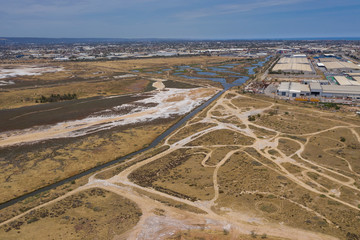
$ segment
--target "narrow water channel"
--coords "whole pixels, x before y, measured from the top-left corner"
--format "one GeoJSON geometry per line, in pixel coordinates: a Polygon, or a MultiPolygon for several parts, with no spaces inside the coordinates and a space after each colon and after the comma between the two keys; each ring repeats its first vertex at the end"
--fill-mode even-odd
{"type": "MultiPolygon", "coordinates": [[[[73,176],[59,181],[50,185],[40,188],[34,191],[0,204],[0,210],[10,206],[27,198],[55,188],[64,184],[80,178],[89,174],[94,173],[115,164],[123,161],[143,152],[151,149],[158,145],[161,141],[177,129],[187,121],[195,115],[205,108],[223,94],[227,90],[235,86],[239,86],[246,82],[250,78],[246,76],[239,76],[239,79],[238,79],[232,83],[227,83],[224,78],[205,78],[212,81],[221,83],[223,87],[223,90],[217,93],[217,94],[200,106],[196,108],[159,136],[147,147],[122,157],[106,163],[95,167],[73,176]]],[[[251,67],[247,68],[249,70],[249,74],[254,74],[254,69],[263,65],[270,57],[270,56],[263,61],[259,62],[255,64],[251,67]]]]}

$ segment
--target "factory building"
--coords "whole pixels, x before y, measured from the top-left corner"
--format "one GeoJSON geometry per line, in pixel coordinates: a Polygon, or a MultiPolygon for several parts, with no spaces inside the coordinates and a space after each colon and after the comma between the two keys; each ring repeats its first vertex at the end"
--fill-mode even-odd
{"type": "Polygon", "coordinates": [[[338,84],[341,85],[360,85],[360,82],[356,81],[356,78],[355,80],[351,80],[347,78],[344,76],[336,76],[334,77],[338,84]]]}
{"type": "Polygon", "coordinates": [[[303,85],[304,84],[317,83],[319,83],[321,85],[329,85],[329,81],[328,80],[324,80],[308,79],[304,79],[306,80],[302,80],[303,85]]]}
{"type": "Polygon", "coordinates": [[[360,85],[322,85],[318,82],[312,82],[308,84],[303,84],[296,82],[281,82],[278,88],[277,92],[279,96],[294,98],[303,97],[316,97],[339,98],[345,98],[360,99],[360,85]]]}
{"type": "Polygon", "coordinates": [[[321,67],[324,66],[328,71],[347,72],[359,72],[360,70],[360,66],[348,61],[349,62],[343,61],[341,61],[335,58],[319,58],[320,62],[319,64],[318,62],[318,66],[321,67]]]}
{"type": "Polygon", "coordinates": [[[313,69],[312,69],[309,61],[306,56],[307,55],[298,54],[300,55],[294,55],[290,57],[282,57],[278,62],[273,68],[272,71],[277,72],[281,71],[282,72],[305,73],[309,73],[313,72],[313,69]]]}
{"type": "Polygon", "coordinates": [[[281,82],[280,86],[278,88],[278,95],[282,96],[291,97],[309,96],[310,96],[310,90],[309,85],[302,84],[297,82],[281,82]]]}

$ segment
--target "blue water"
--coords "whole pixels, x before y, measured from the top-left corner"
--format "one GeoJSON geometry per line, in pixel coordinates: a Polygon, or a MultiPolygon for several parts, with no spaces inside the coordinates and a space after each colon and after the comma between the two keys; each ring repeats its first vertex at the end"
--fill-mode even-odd
{"type": "Polygon", "coordinates": [[[178,75],[178,76],[189,79],[204,79],[206,78],[196,77],[184,75],[178,75]]]}
{"type": "Polygon", "coordinates": [[[198,72],[202,72],[203,70],[199,68],[193,67],[190,69],[197,71],[198,72]]]}
{"type": "Polygon", "coordinates": [[[251,75],[255,74],[254,69],[254,67],[246,67],[244,68],[248,70],[248,74],[251,75]]]}
{"type": "MultiPolygon", "coordinates": [[[[250,77],[244,76],[237,79],[237,80],[232,83],[227,83],[224,78],[204,78],[216,82],[221,83],[224,89],[218,93],[206,102],[192,111],[163,133],[159,136],[147,147],[122,157],[106,163],[87,170],[83,172],[68,178],[59,181],[53,184],[48,185],[44,187],[34,191],[0,204],[0,210],[10,206],[29,197],[34,196],[41,193],[52,189],[95,172],[113,165],[117,163],[125,161],[125,160],[138,154],[151,149],[158,145],[161,141],[176,130],[195,115],[198,113],[223,94],[227,90],[232,87],[241,85],[247,81],[250,77]]],[[[270,57],[270,56],[266,58],[266,60],[258,63],[249,68],[249,72],[254,72],[254,68],[258,66],[262,66],[270,57]]],[[[188,78],[197,79],[195,78],[184,75],[180,75],[188,78]]],[[[203,78],[196,78],[201,80],[203,78]]]]}
{"type": "Polygon", "coordinates": [[[223,67],[221,66],[217,67],[209,67],[207,68],[213,71],[222,72],[228,73],[235,74],[236,74],[236,72],[230,71],[220,67],[223,67]]]}
{"type": "Polygon", "coordinates": [[[235,86],[239,86],[246,82],[246,81],[250,78],[246,76],[243,76],[239,78],[238,79],[231,83],[227,83],[225,78],[206,78],[212,81],[221,83],[224,89],[223,91],[225,91],[235,86]]]}
{"type": "Polygon", "coordinates": [[[184,66],[178,66],[174,67],[179,69],[178,70],[182,71],[186,69],[190,69],[198,72],[202,72],[203,70],[199,68],[195,67],[193,67],[186,65],[182,65],[184,66]]]}
{"type": "MultiPolygon", "coordinates": [[[[232,75],[229,77],[240,77],[231,83],[227,83],[225,78],[213,78],[203,77],[205,78],[197,77],[193,77],[185,75],[181,73],[174,73],[174,75],[175,75],[189,79],[207,79],[216,82],[221,83],[224,89],[224,91],[229,89],[230,88],[235,86],[239,86],[246,82],[249,78],[250,77],[237,75],[232,75]]],[[[269,56],[264,60],[266,61],[261,61],[252,65],[251,67],[245,67],[248,71],[249,75],[251,75],[255,74],[255,73],[254,69],[258,67],[263,65],[271,56],[269,56]]],[[[197,73],[199,74],[212,76],[216,75],[216,73],[206,72],[200,72],[202,73],[197,73]]],[[[217,67],[209,67],[209,69],[220,69],[221,66],[217,67]]],[[[190,66],[182,66],[185,67],[190,68],[190,66]]],[[[238,74],[234,72],[233,72],[233,74],[238,74]]]]}
{"type": "Polygon", "coordinates": [[[176,68],[183,70],[191,68],[190,66],[186,65],[182,66],[176,66],[176,68]]]}
{"type": "Polygon", "coordinates": [[[225,68],[234,68],[232,67],[239,65],[237,64],[226,64],[228,65],[223,65],[220,67],[225,68]]]}
{"type": "Polygon", "coordinates": [[[204,75],[211,76],[215,76],[218,74],[211,72],[198,72],[199,75],[204,75]]]}

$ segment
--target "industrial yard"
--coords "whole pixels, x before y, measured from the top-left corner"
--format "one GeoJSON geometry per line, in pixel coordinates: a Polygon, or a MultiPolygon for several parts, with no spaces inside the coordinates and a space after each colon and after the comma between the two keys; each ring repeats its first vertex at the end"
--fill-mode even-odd
{"type": "Polygon", "coordinates": [[[277,56],[277,60],[257,79],[261,79],[266,83],[262,90],[254,89],[251,91],[265,93],[270,96],[275,96],[284,99],[306,102],[326,102],[353,105],[360,104],[360,63],[353,59],[351,59],[340,53],[338,55],[332,54],[282,54],[277,56]]]}

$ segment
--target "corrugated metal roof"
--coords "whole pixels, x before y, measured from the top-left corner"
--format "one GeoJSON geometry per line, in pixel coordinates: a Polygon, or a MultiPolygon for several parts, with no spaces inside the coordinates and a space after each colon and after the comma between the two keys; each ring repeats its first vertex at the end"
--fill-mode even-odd
{"type": "Polygon", "coordinates": [[[310,92],[309,85],[302,84],[297,82],[292,82],[290,86],[290,91],[293,92],[310,92]]]}
{"type": "Polygon", "coordinates": [[[360,85],[360,83],[356,81],[347,79],[345,76],[335,76],[336,81],[341,85],[360,85]]]}
{"type": "Polygon", "coordinates": [[[346,94],[360,94],[360,86],[345,85],[341,86],[337,85],[322,85],[323,93],[341,93],[345,95],[346,94]]]}
{"type": "Polygon", "coordinates": [[[290,82],[281,82],[278,88],[278,91],[285,92],[283,91],[288,91],[290,87],[290,82]]]}
{"type": "Polygon", "coordinates": [[[319,82],[313,82],[315,83],[310,83],[309,86],[310,86],[310,90],[313,92],[317,92],[322,91],[322,88],[319,82]]]}

